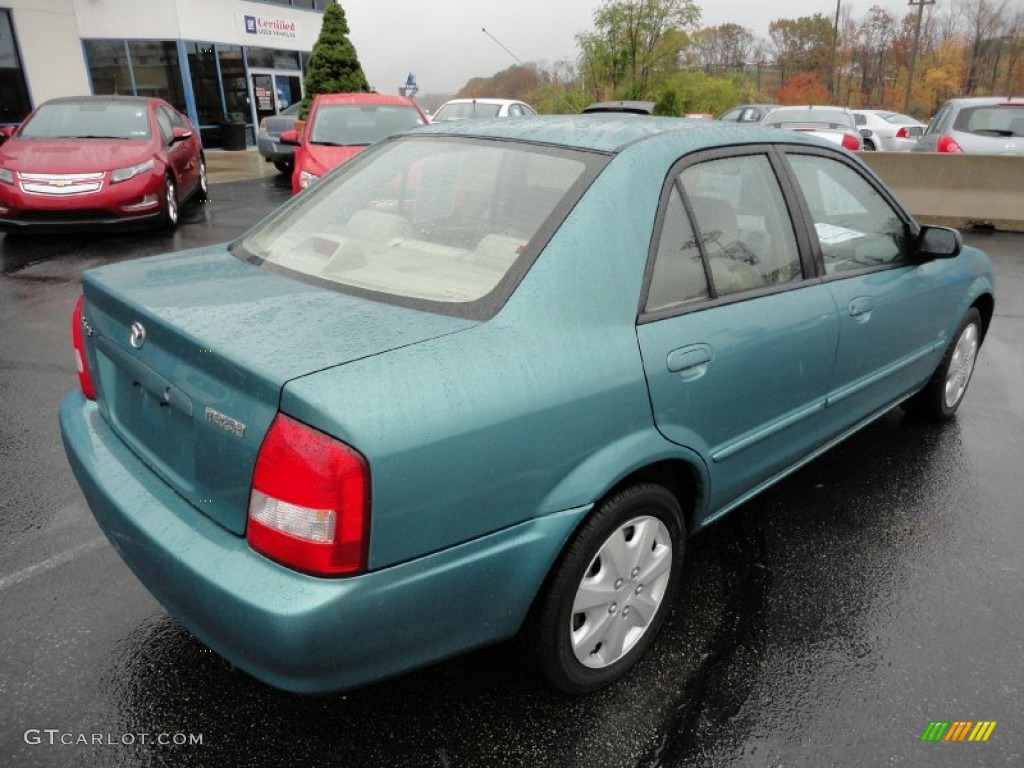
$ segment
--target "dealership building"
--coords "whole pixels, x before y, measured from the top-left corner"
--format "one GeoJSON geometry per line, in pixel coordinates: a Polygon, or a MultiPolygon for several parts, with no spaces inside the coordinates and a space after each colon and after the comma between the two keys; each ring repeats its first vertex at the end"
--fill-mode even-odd
{"type": "Polygon", "coordinates": [[[223,140],[223,124],[244,121],[252,129],[262,117],[274,114],[301,99],[301,82],[308,55],[320,31],[323,9],[335,0],[0,0],[0,125],[20,122],[34,107],[51,98],[85,94],[119,94],[162,97],[188,116],[201,130],[205,147],[218,147],[223,140]]]}

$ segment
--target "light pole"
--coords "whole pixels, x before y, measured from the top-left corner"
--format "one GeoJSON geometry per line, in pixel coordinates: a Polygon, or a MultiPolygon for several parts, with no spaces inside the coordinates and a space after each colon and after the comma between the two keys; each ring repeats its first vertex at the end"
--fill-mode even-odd
{"type": "Polygon", "coordinates": [[[917,56],[924,6],[935,4],[935,0],[909,0],[909,6],[917,5],[918,9],[915,30],[914,40],[909,64],[903,109],[904,114],[909,111],[916,56],[917,56]]]}
{"type": "Polygon", "coordinates": [[[829,68],[829,83],[830,101],[835,104],[838,99],[838,79],[835,73],[835,64],[838,40],[838,26],[840,11],[841,0],[837,0],[833,34],[833,38],[829,68]]]}

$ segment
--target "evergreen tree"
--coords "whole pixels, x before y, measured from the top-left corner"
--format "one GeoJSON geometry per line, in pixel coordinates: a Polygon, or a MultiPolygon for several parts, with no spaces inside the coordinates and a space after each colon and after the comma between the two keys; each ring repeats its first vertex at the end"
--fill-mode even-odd
{"type": "Polygon", "coordinates": [[[345,14],[340,4],[335,3],[328,7],[324,13],[321,31],[309,57],[304,83],[305,94],[300,106],[299,119],[307,118],[313,96],[323,93],[369,92],[370,89],[353,44],[348,38],[349,28],[345,14]]]}

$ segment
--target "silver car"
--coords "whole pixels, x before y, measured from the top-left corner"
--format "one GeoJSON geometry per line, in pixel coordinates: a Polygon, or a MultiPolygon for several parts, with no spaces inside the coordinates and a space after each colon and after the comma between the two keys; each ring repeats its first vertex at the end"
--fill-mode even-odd
{"type": "Polygon", "coordinates": [[[926,128],[925,124],[908,115],[886,110],[852,110],[858,128],[862,137],[865,151],[912,151],[926,128]]]}
{"type": "Polygon", "coordinates": [[[1024,155],[1024,97],[975,97],[954,99],[946,102],[935,114],[914,151],[955,153],[1024,155]]]}
{"type": "Polygon", "coordinates": [[[850,110],[844,107],[832,106],[785,106],[773,110],[764,118],[763,123],[767,126],[807,133],[833,142],[850,151],[862,150],[862,138],[856,127],[854,118],[850,110]]]}

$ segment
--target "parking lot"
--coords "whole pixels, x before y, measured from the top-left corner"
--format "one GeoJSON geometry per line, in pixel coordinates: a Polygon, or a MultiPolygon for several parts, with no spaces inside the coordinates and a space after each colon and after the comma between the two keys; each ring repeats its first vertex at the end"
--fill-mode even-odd
{"type": "Polygon", "coordinates": [[[271,176],[213,185],[210,204],[186,208],[176,233],[0,238],[0,617],[0,766],[136,765],[567,766],[1019,766],[1024,760],[1024,614],[1021,610],[1024,546],[1021,470],[1024,452],[1024,235],[969,233],[966,241],[989,252],[997,266],[996,315],[958,419],[945,427],[908,422],[898,409],[692,540],[683,589],[659,638],[631,676],[591,697],[573,700],[550,692],[521,662],[514,644],[493,647],[349,694],[305,698],[278,692],[229,667],[168,616],[122,564],[95,525],[66,463],[55,418],[58,401],[76,385],[67,325],[82,271],[101,264],[228,240],[291,196],[286,179],[271,176]],[[997,721],[986,743],[922,743],[922,732],[934,721],[997,721]]]}

